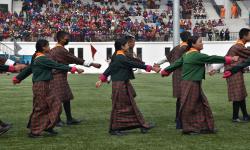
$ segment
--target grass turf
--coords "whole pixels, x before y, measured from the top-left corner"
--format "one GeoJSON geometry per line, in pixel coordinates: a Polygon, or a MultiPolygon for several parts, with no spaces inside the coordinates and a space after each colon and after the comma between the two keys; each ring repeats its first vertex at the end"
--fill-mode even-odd
{"type": "MultiPolygon", "coordinates": [[[[161,150],[165,149],[172,150],[213,150],[217,149],[238,150],[245,150],[249,148],[250,130],[250,123],[235,124],[231,122],[232,107],[227,98],[226,81],[219,75],[212,77],[207,76],[207,79],[203,83],[203,88],[214,114],[216,127],[219,131],[217,134],[211,135],[185,136],[175,129],[174,117],[175,115],[175,100],[172,96],[172,90],[171,77],[167,78],[161,78],[159,74],[151,74],[149,75],[136,75],[136,79],[133,83],[137,93],[136,101],[146,120],[156,123],[157,127],[152,130],[147,134],[141,134],[138,129],[130,131],[128,135],[121,137],[111,136],[108,134],[109,120],[111,108],[111,85],[105,85],[98,89],[95,88],[95,83],[98,75],[70,75],[68,79],[75,97],[72,103],[72,112],[74,117],[85,120],[82,124],[70,127],[66,126],[62,128],[56,128],[60,135],[54,137],[49,137],[38,139],[31,139],[27,137],[28,130],[25,127],[32,109],[32,93],[31,88],[32,86],[31,77],[24,81],[21,85],[13,86],[11,82],[12,76],[1,75],[0,86],[0,93],[1,97],[0,102],[0,119],[13,123],[13,128],[7,133],[0,137],[0,150],[21,149],[28,150],[41,149],[48,150],[52,149],[77,150],[131,150],[161,150]]],[[[248,73],[245,76],[246,85],[249,84],[250,77],[248,73]]],[[[63,111],[63,120],[65,120],[65,116],[63,111]]],[[[249,101],[246,106],[249,108],[249,101]]]]}

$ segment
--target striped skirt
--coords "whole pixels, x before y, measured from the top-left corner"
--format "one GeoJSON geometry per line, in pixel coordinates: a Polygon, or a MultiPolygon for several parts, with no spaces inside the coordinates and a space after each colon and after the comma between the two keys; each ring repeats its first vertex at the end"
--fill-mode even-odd
{"type": "Polygon", "coordinates": [[[181,84],[181,106],[179,114],[183,130],[183,132],[199,132],[203,130],[213,131],[214,129],[214,121],[211,109],[210,109],[206,96],[205,96],[201,87],[201,82],[191,81],[187,81],[183,80],[181,84]]]}
{"type": "Polygon", "coordinates": [[[50,82],[52,88],[54,93],[54,95],[56,95],[61,102],[67,102],[71,100],[73,100],[74,97],[68,82],[67,79],[67,73],[55,73],[53,74],[53,78],[50,82]]]}
{"type": "Polygon", "coordinates": [[[244,76],[242,72],[239,72],[235,74],[228,78],[227,79],[228,95],[229,101],[240,101],[245,100],[246,96],[247,98],[247,93],[244,80],[244,76]]]}
{"type": "Polygon", "coordinates": [[[110,130],[125,130],[143,127],[148,127],[148,124],[145,123],[144,119],[137,106],[135,100],[134,102],[134,97],[136,94],[133,87],[129,81],[113,81],[112,84],[112,109],[110,121],[110,130]]]}
{"type": "Polygon", "coordinates": [[[33,134],[40,134],[46,129],[52,128],[56,125],[57,121],[62,109],[61,108],[61,102],[57,97],[53,95],[53,92],[50,86],[50,82],[48,81],[40,81],[38,82],[34,82],[32,87],[33,91],[33,110],[31,115],[30,116],[30,121],[29,125],[30,129],[33,134]]]}
{"type": "Polygon", "coordinates": [[[173,93],[173,97],[178,98],[182,97],[181,96],[181,86],[182,74],[182,70],[180,69],[178,69],[174,71],[172,77],[172,81],[173,93]]]}

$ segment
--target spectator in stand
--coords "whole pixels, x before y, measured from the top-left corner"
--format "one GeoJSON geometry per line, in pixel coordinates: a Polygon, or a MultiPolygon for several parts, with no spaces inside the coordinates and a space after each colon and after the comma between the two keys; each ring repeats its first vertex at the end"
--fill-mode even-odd
{"type": "Polygon", "coordinates": [[[238,9],[236,3],[233,3],[232,7],[231,8],[231,18],[237,18],[238,16],[238,9]]]}
{"type": "Polygon", "coordinates": [[[214,30],[215,36],[215,41],[219,41],[220,39],[220,34],[219,30],[215,28],[214,30]]]}
{"type": "Polygon", "coordinates": [[[223,19],[225,18],[225,11],[226,11],[224,6],[223,5],[220,9],[220,18],[223,19]]]}
{"type": "Polygon", "coordinates": [[[217,24],[217,26],[224,26],[225,25],[221,19],[220,18],[217,24]]]}
{"type": "Polygon", "coordinates": [[[224,41],[224,39],[225,33],[223,28],[220,32],[220,40],[223,41],[224,41]]]}
{"type": "MultiPolygon", "coordinates": [[[[145,3],[145,8],[149,8],[152,1],[147,4],[147,0],[137,1],[133,0],[125,1],[123,2],[131,5],[123,5],[120,3],[121,7],[114,7],[110,4],[114,2],[120,2],[120,0],[108,0],[108,5],[100,5],[100,2],[106,2],[103,0],[94,0],[97,2],[95,3],[82,2],[81,0],[52,0],[47,2],[42,0],[40,3],[46,4],[46,9],[42,13],[37,1],[32,2],[31,4],[29,0],[24,2],[23,9],[20,13],[4,13],[0,11],[0,37],[2,32],[3,40],[7,41],[12,40],[31,41],[35,41],[39,38],[44,38],[48,40],[53,40],[55,33],[61,30],[66,31],[70,33],[71,40],[76,42],[81,41],[112,41],[115,37],[120,37],[123,33],[128,31],[134,34],[138,40],[147,41],[153,41],[158,40],[162,41],[171,39],[173,28],[173,6],[172,2],[168,2],[164,11],[143,9],[141,8],[145,3]],[[143,19],[132,19],[132,16],[142,16],[143,19]]],[[[207,36],[210,28],[215,35],[214,29],[218,26],[224,26],[223,20],[211,20],[197,21],[194,28],[192,30],[192,23],[190,19],[180,19],[181,30],[185,31],[194,30],[194,33],[203,37],[207,36]]],[[[192,0],[182,0],[181,5],[183,18],[191,18],[190,12],[194,7],[197,12],[197,18],[205,18],[206,15],[204,7],[201,0],[195,0],[192,4],[192,0]]],[[[156,6],[160,1],[154,1],[156,6]]]]}
{"type": "Polygon", "coordinates": [[[213,34],[212,29],[209,29],[208,33],[208,37],[209,41],[212,41],[213,34]]]}
{"type": "Polygon", "coordinates": [[[225,40],[228,41],[230,40],[230,32],[228,28],[227,28],[225,32],[225,40]]]}
{"type": "Polygon", "coordinates": [[[158,9],[159,9],[161,4],[161,0],[156,0],[155,3],[155,8],[158,9]]]}
{"type": "Polygon", "coordinates": [[[0,25],[0,42],[3,41],[3,29],[0,25]]]}

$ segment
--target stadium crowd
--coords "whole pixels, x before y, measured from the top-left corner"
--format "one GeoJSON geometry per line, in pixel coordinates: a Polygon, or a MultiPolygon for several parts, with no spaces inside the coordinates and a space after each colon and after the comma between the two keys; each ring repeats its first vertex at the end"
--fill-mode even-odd
{"type": "MultiPolygon", "coordinates": [[[[170,0],[164,8],[165,9],[158,9],[160,6],[161,0],[154,1],[150,0],[101,0],[95,0],[91,3],[84,3],[80,0],[23,0],[22,10],[18,15],[17,11],[13,13],[9,12],[4,13],[0,11],[0,40],[35,41],[39,38],[44,38],[52,41],[56,32],[60,30],[65,30],[71,34],[71,41],[111,41],[115,38],[120,37],[125,32],[129,32],[135,35],[137,41],[166,41],[171,40],[172,36],[173,20],[173,6],[170,0]]],[[[222,20],[202,21],[198,25],[192,26],[192,22],[189,15],[191,8],[195,8],[193,17],[205,19],[204,7],[202,4],[202,0],[197,0],[193,3],[189,0],[183,0],[181,3],[182,19],[180,22],[181,30],[188,30],[201,35],[204,36],[208,35],[210,28],[223,25],[222,20]],[[201,11],[204,15],[200,15],[201,11]]]]}

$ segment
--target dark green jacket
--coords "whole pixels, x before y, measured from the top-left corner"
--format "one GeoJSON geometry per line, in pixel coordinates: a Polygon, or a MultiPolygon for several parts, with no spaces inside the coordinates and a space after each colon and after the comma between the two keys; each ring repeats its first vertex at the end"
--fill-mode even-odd
{"type": "Polygon", "coordinates": [[[53,78],[52,73],[52,69],[62,70],[63,71],[67,72],[71,70],[71,67],[67,66],[69,65],[60,64],[54,61],[49,59],[45,56],[41,56],[37,58],[31,63],[31,65],[26,68],[21,72],[18,74],[16,78],[21,81],[22,80],[29,76],[29,75],[33,73],[32,81],[34,82],[41,81],[45,81],[52,80],[53,78]]]}
{"type": "Polygon", "coordinates": [[[111,62],[109,67],[107,68],[103,74],[106,76],[112,75],[111,76],[111,80],[114,81],[126,81],[132,79],[134,79],[133,70],[131,69],[135,68],[146,69],[146,65],[129,60],[126,56],[122,55],[116,55],[113,61],[114,62],[111,62]]]}
{"type": "Polygon", "coordinates": [[[9,70],[9,66],[7,65],[0,65],[0,72],[7,72],[9,70]]]}
{"type": "Polygon", "coordinates": [[[192,52],[188,53],[185,53],[181,58],[176,61],[171,65],[165,68],[164,70],[168,72],[172,72],[177,69],[177,68],[182,67],[182,78],[183,80],[200,81],[203,79],[205,79],[205,64],[220,63],[225,63],[225,57],[217,56],[209,56],[205,54],[203,54],[199,52],[192,52]]]}

